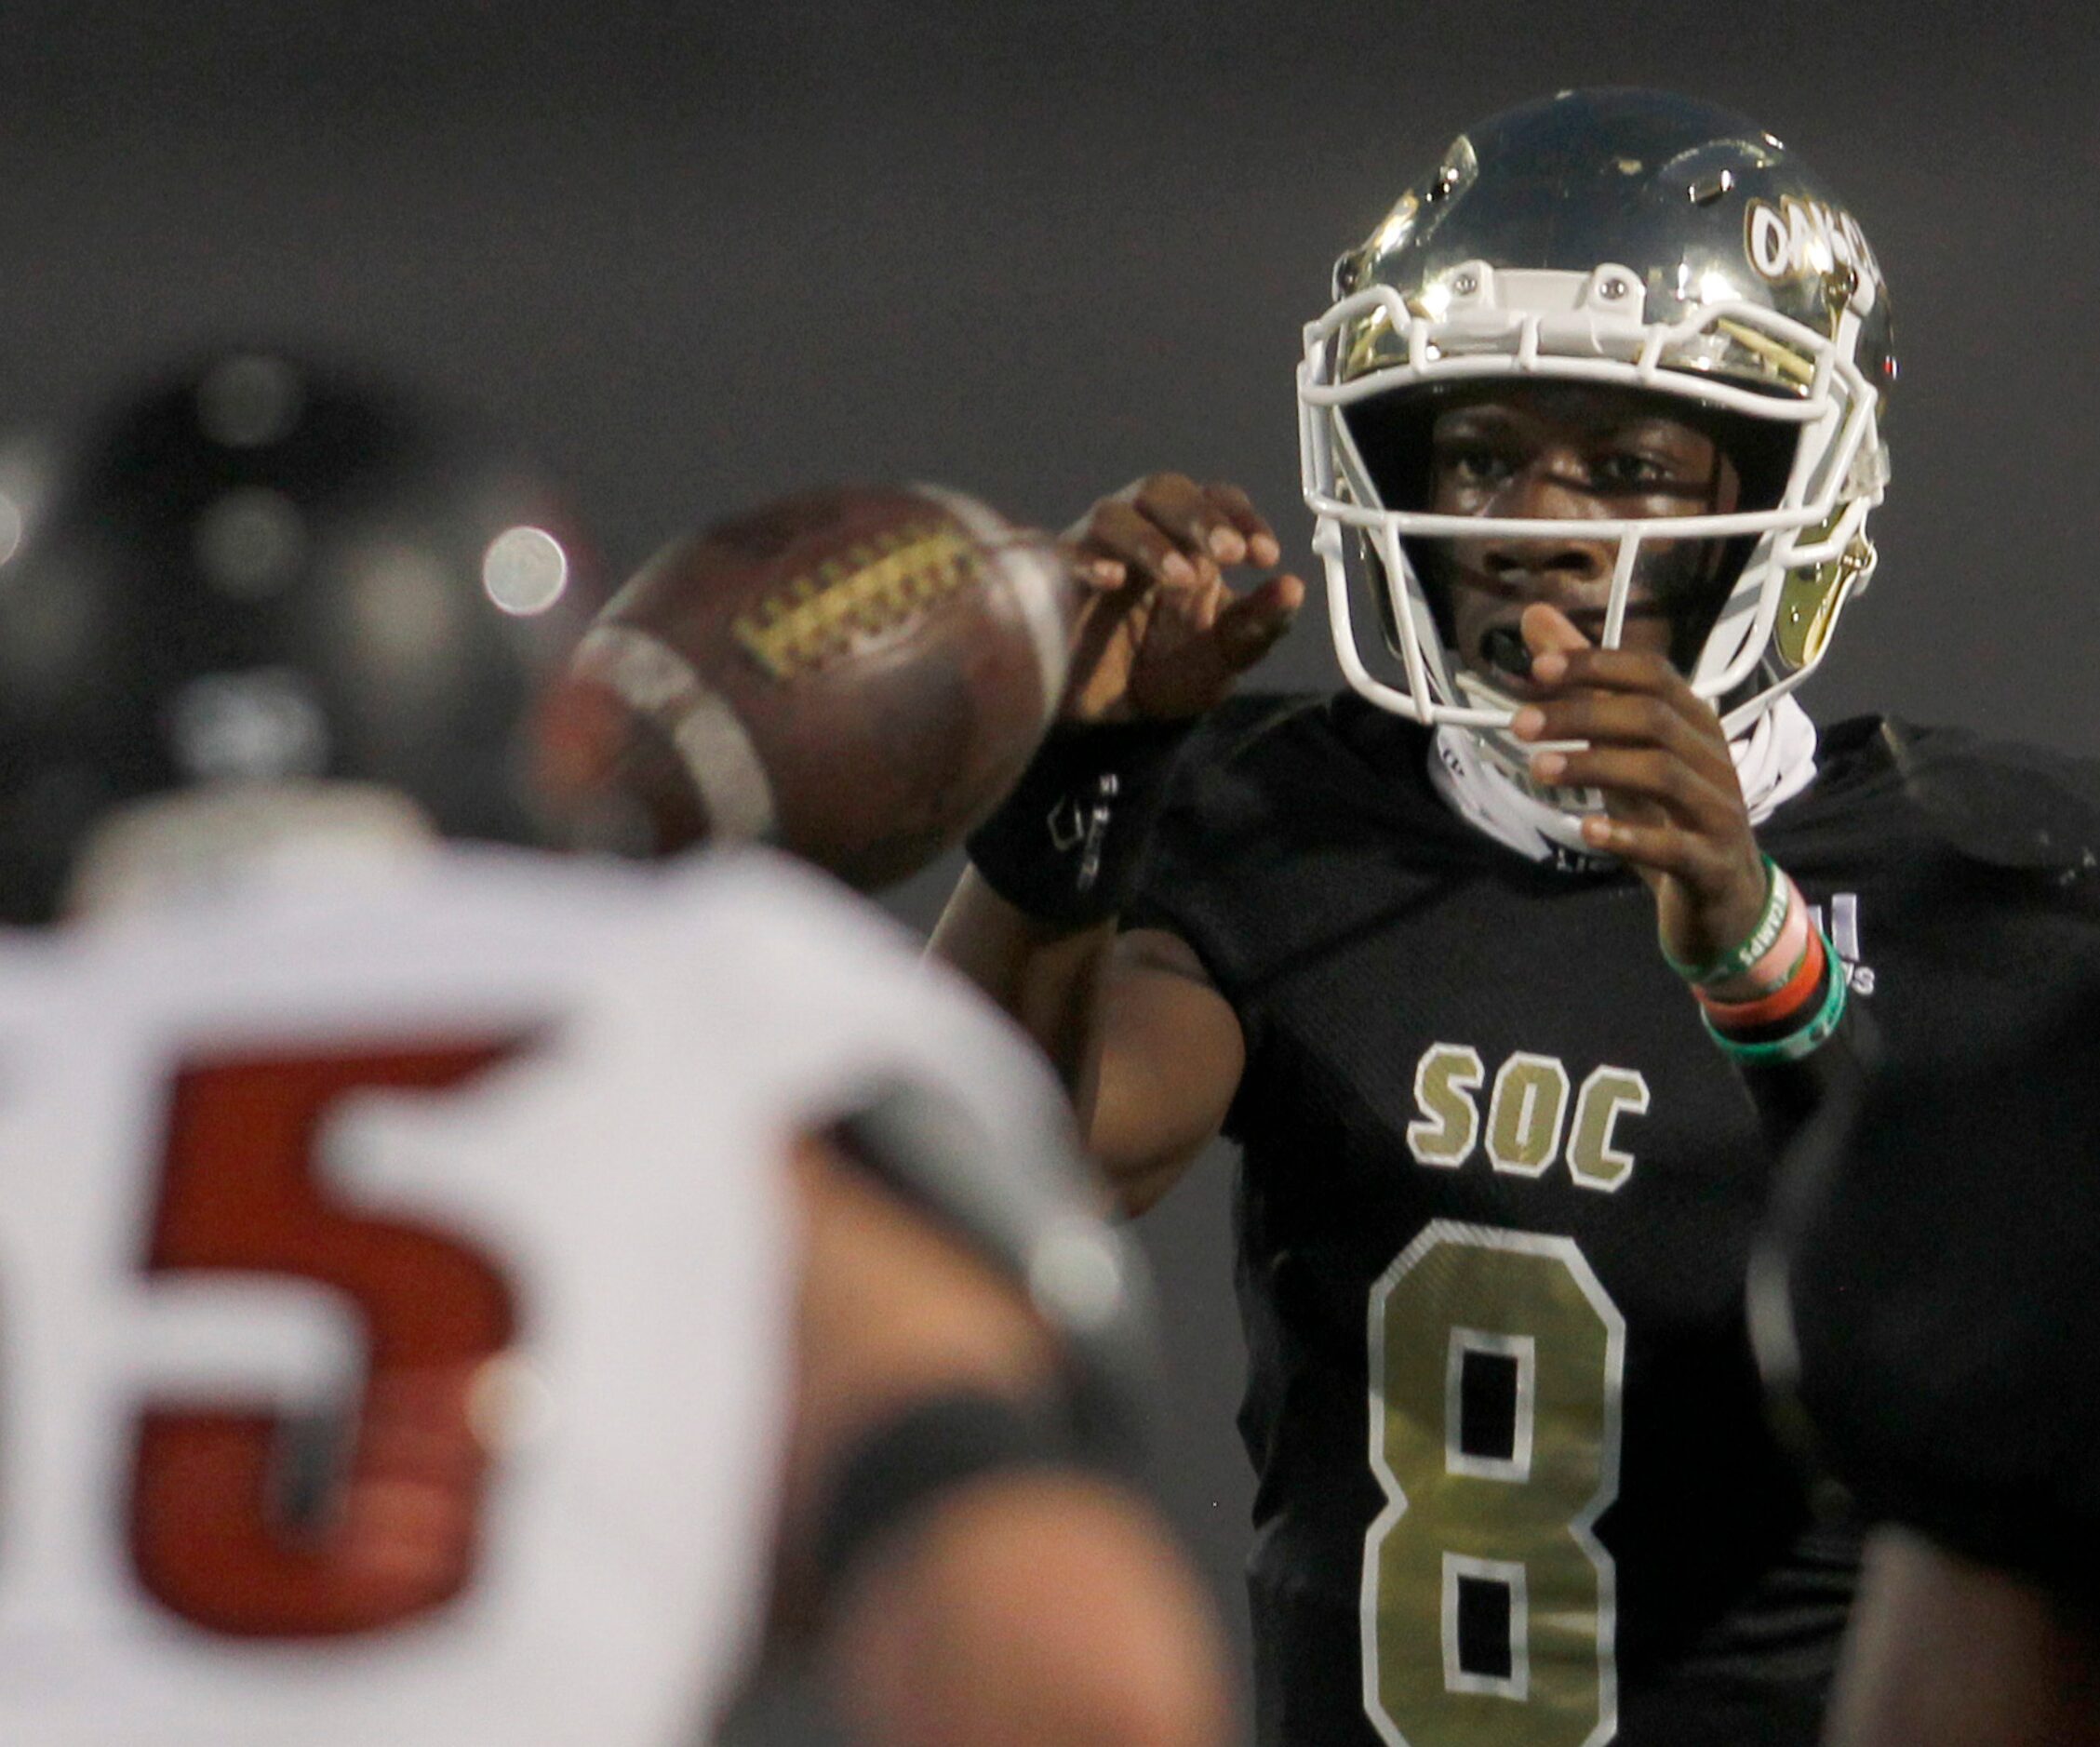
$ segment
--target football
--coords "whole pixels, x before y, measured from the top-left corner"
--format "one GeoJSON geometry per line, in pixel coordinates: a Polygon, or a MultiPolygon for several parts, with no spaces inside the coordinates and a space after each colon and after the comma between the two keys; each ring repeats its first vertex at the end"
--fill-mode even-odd
{"type": "Polygon", "coordinates": [[[954,845],[1002,798],[1032,755],[1062,699],[1078,586],[1050,537],[1017,527],[981,501],[934,485],[836,487],[773,502],[676,540],[646,564],[594,620],[551,702],[542,740],[543,775],[571,835],[588,844],[662,856],[703,841],[764,840],[800,855],[867,891],[914,874],[954,845]]]}

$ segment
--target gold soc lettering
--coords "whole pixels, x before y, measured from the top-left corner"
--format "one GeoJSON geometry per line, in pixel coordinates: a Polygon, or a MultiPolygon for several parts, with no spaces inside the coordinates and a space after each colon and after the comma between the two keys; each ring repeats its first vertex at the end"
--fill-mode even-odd
{"type": "Polygon", "coordinates": [[[1424,1053],[1415,1072],[1416,1116],[1405,1131],[1409,1149],[1418,1165],[1453,1170],[1466,1163],[1484,1140],[1489,1162],[1498,1173],[1537,1178],[1563,1158],[1575,1183],[1585,1188],[1612,1194],[1626,1181],[1635,1165],[1633,1154],[1617,1144],[1619,1121],[1647,1114],[1650,1089],[1639,1072],[1608,1065],[1598,1066],[1576,1088],[1564,1064],[1555,1058],[1518,1050],[1493,1074],[1484,1123],[1477,1094],[1489,1081],[1483,1058],[1471,1047],[1439,1042],[1424,1053]]]}

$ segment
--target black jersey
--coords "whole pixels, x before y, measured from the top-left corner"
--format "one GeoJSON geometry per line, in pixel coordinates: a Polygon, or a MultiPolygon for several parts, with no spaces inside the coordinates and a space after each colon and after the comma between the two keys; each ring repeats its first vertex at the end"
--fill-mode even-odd
{"type": "MultiPolygon", "coordinates": [[[[1347,697],[1238,700],[1211,716],[1183,762],[1129,926],[1165,927],[1189,942],[1241,1019],[1248,1058],[1226,1132],[1241,1144],[1237,1282],[1251,1359],[1242,1430],[1259,1478],[1250,1572],[1260,1740],[1276,1747],[1495,1742],[1695,1747],[1813,1742],[1852,1583],[1856,1537],[1812,1521],[1797,1470],[1769,1431],[1743,1311],[1746,1267],[1774,1171],[1757,1107],[1656,949],[1653,900],[1630,872],[1535,865],[1461,824],[1430,786],[1425,730],[1347,697]]],[[[1906,780],[1884,725],[1863,721],[1825,736],[1820,779],[1759,833],[1823,916],[1855,999],[1869,1004],[1893,1048],[1946,1056],[2015,1019],[2038,978],[2092,926],[2054,884],[1977,863],[1906,780]]]]}

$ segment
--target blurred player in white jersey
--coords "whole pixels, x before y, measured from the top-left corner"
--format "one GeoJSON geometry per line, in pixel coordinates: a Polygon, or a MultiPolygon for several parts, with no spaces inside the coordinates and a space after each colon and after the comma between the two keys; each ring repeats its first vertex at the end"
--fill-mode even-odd
{"type": "Polygon", "coordinates": [[[462,465],[393,402],[268,356],[221,358],[127,405],[84,444],[25,553],[0,570],[0,1738],[24,1747],[544,1743],[661,1747],[702,1738],[772,1619],[828,1621],[867,1738],[906,1743],[1197,1743],[1222,1727],[1214,1646],[1192,1585],[1135,1492],[1093,1457],[1122,1436],[1113,1374],[1132,1281],[1063,1176],[1055,1098],[1002,1027],[816,876],[754,854],[651,871],[438,840],[532,835],[525,723],[532,670],[566,639],[570,542],[500,474],[462,465]],[[961,1176],[972,1248],[883,1185],[883,1172],[938,1207],[961,1176]]]}

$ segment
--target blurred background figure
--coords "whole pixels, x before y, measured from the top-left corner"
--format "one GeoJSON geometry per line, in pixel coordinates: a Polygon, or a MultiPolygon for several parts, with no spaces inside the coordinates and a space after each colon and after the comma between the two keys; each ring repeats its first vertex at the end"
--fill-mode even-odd
{"type": "Polygon", "coordinates": [[[570,646],[595,591],[572,523],[555,494],[525,466],[451,431],[395,391],[266,352],[225,352],[172,373],[88,425],[72,453],[60,458],[0,601],[0,740],[11,753],[0,786],[0,910],[18,922],[52,915],[85,836],[116,807],[181,785],[289,783],[351,778],[412,793],[443,833],[515,843],[539,836],[526,731],[533,676],[570,646]]]}
{"type": "Polygon", "coordinates": [[[702,1738],[763,1639],[831,1645],[863,1738],[900,1742],[1198,1744],[1226,1727],[1213,1631],[1190,1578],[1130,1478],[1144,1338],[1141,1284],[1122,1246],[1085,1211],[1054,1092],[1003,1028],[817,875],[755,853],[645,870],[532,852],[531,698],[592,593],[554,498],[388,390],[262,351],[210,356],[114,404],[61,458],[45,510],[0,584],[0,910],[21,927],[0,934],[0,1735],[22,1743],[535,1742],[649,1747],[702,1738]]]}

